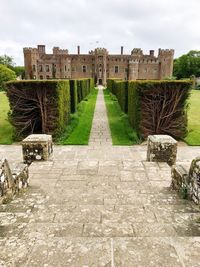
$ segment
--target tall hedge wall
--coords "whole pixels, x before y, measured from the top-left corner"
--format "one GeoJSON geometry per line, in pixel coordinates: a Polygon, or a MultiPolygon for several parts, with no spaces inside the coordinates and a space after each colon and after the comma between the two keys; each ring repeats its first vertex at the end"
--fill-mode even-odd
{"type": "Polygon", "coordinates": [[[6,89],[10,104],[10,113],[9,117],[11,122],[15,129],[17,138],[20,139],[32,133],[46,133],[55,136],[60,134],[69,122],[70,118],[70,114],[76,111],[78,103],[81,101],[88,95],[92,88],[92,80],[86,79],[82,79],[80,80],[33,80],[13,81],[6,83],[7,91],[6,89]]]}
{"type": "Polygon", "coordinates": [[[107,89],[113,94],[115,94],[116,90],[116,89],[115,86],[116,88],[116,83],[114,82],[121,81],[122,81],[122,79],[116,78],[114,79],[107,79],[107,89]]]}
{"type": "Polygon", "coordinates": [[[77,80],[70,80],[70,88],[71,104],[71,113],[73,113],[77,111],[78,99],[78,91],[77,84],[77,80]]]}
{"type": "Polygon", "coordinates": [[[118,100],[120,106],[123,112],[127,113],[128,109],[128,82],[124,81],[115,81],[114,85],[113,89],[114,88],[113,92],[116,96],[118,100]]]}
{"type": "Polygon", "coordinates": [[[7,88],[7,95],[9,99],[11,112],[10,113],[10,120],[16,131],[17,137],[23,137],[31,133],[50,133],[56,135],[60,132],[69,121],[70,111],[70,90],[69,81],[58,81],[54,80],[48,81],[30,81],[19,81],[9,82],[6,84],[7,88]]]}
{"type": "Polygon", "coordinates": [[[144,138],[151,134],[168,134],[176,138],[183,138],[187,133],[187,100],[190,94],[191,82],[187,81],[128,81],[118,82],[114,80],[108,82],[109,90],[117,97],[122,110],[127,111],[130,123],[136,130],[138,134],[144,138]],[[126,92],[128,92],[127,97],[126,101],[126,92]]]}

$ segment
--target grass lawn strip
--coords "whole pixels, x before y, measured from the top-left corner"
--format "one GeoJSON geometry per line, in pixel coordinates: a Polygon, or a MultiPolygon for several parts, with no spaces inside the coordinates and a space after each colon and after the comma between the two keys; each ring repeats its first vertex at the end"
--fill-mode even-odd
{"type": "Polygon", "coordinates": [[[188,130],[189,132],[186,138],[185,137],[185,142],[189,145],[194,145],[192,146],[199,145],[200,145],[200,90],[192,90],[191,96],[189,100],[188,120],[188,130]]]}
{"type": "Polygon", "coordinates": [[[59,138],[58,143],[64,145],[88,145],[89,141],[90,133],[91,130],[94,113],[97,98],[98,90],[94,89],[87,98],[82,101],[78,106],[78,111],[75,113],[71,115],[71,119],[70,123],[66,128],[61,138],[59,138]]]}
{"type": "Polygon", "coordinates": [[[0,144],[12,144],[13,142],[13,129],[11,125],[8,120],[8,116],[9,106],[8,100],[6,95],[5,92],[0,92],[0,144]]]}
{"type": "Polygon", "coordinates": [[[109,126],[111,131],[112,141],[113,145],[129,145],[138,144],[139,142],[137,135],[131,126],[128,120],[128,116],[124,113],[122,112],[117,100],[115,96],[109,93],[108,89],[104,90],[104,97],[106,105],[107,113],[109,122],[109,126]]]}

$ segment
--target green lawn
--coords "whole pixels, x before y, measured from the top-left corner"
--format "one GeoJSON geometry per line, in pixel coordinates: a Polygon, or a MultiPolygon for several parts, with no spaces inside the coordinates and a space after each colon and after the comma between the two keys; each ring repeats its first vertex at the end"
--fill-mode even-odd
{"type": "Polygon", "coordinates": [[[111,95],[110,94],[108,90],[106,90],[108,89],[104,90],[104,97],[106,104],[107,111],[109,123],[109,126],[111,131],[112,141],[113,145],[131,145],[139,143],[139,141],[136,134],[130,125],[128,119],[127,115],[122,112],[117,100],[115,96],[111,95]]]}
{"type": "Polygon", "coordinates": [[[200,90],[192,90],[191,98],[190,99],[189,104],[190,102],[188,113],[188,130],[189,132],[186,138],[185,139],[186,143],[190,145],[200,145],[200,90]]]}
{"type": "Polygon", "coordinates": [[[59,144],[70,145],[87,145],[89,141],[90,134],[95,107],[98,91],[96,89],[91,92],[89,96],[78,105],[78,111],[74,114],[71,115],[71,120],[70,125],[67,126],[62,136],[58,141],[59,144]]]}
{"type": "Polygon", "coordinates": [[[6,92],[0,92],[0,144],[10,144],[13,142],[13,138],[12,137],[13,131],[12,127],[8,121],[7,116],[7,114],[9,110],[9,105],[7,97],[5,93],[6,92]]]}

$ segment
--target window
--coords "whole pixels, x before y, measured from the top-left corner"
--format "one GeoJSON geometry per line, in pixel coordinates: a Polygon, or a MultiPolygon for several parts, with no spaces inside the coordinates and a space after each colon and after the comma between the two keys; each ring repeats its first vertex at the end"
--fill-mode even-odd
{"type": "Polygon", "coordinates": [[[49,72],[49,65],[46,65],[46,72],[49,72]]]}
{"type": "Polygon", "coordinates": [[[43,70],[43,69],[42,65],[39,65],[39,72],[42,72],[43,70]]]}
{"type": "Polygon", "coordinates": [[[33,66],[33,72],[37,71],[36,70],[36,66],[34,64],[33,66]]]}
{"type": "Polygon", "coordinates": [[[82,71],[85,72],[87,71],[87,66],[83,65],[85,66],[82,66],[82,71]]]}
{"type": "Polygon", "coordinates": [[[128,68],[125,68],[125,73],[128,73],[128,68]]]}
{"type": "Polygon", "coordinates": [[[120,72],[119,71],[119,66],[115,66],[114,71],[116,73],[120,72]]]}
{"type": "Polygon", "coordinates": [[[43,80],[43,76],[41,74],[40,76],[40,80],[43,80]]]}
{"type": "Polygon", "coordinates": [[[50,76],[48,75],[47,74],[46,79],[50,79],[50,76]]]}
{"type": "Polygon", "coordinates": [[[72,67],[72,72],[75,72],[76,70],[76,68],[74,67],[72,67]]]}
{"type": "Polygon", "coordinates": [[[67,71],[67,66],[65,64],[65,71],[67,71]]]}

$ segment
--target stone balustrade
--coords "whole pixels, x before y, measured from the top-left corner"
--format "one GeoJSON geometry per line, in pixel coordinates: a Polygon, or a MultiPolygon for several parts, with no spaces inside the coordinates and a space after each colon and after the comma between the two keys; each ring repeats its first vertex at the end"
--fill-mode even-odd
{"type": "Polygon", "coordinates": [[[22,188],[24,188],[28,186],[28,180],[29,176],[28,167],[26,164],[20,163],[16,164],[12,164],[10,165],[8,161],[5,159],[1,159],[0,162],[0,197],[2,197],[8,195],[13,195],[17,193],[22,188]]]}
{"type": "Polygon", "coordinates": [[[147,146],[147,161],[163,162],[167,162],[170,166],[174,164],[175,164],[176,160],[177,150],[177,142],[175,139],[168,135],[150,135],[149,137],[148,135],[147,146]]]}
{"type": "Polygon", "coordinates": [[[22,145],[23,159],[25,163],[30,164],[34,161],[47,160],[48,160],[53,151],[52,137],[51,135],[41,134],[31,134],[22,141],[22,145]]]}
{"type": "Polygon", "coordinates": [[[189,172],[181,165],[177,165],[173,166],[171,171],[172,179],[172,188],[179,192],[184,192],[184,193],[187,197],[188,198],[192,200],[197,204],[199,204],[200,202],[200,157],[195,157],[197,158],[193,159],[190,167],[189,172]]]}

